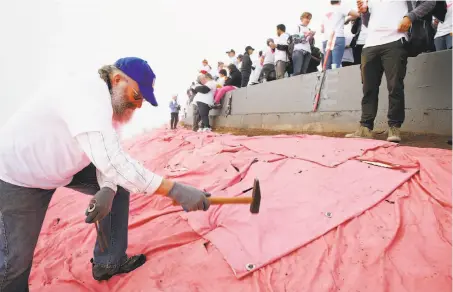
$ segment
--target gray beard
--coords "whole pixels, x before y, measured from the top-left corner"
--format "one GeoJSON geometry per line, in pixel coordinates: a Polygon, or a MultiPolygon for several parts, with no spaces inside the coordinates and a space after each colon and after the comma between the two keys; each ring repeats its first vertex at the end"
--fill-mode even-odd
{"type": "Polygon", "coordinates": [[[117,116],[122,116],[127,108],[127,102],[125,102],[125,91],[126,85],[125,83],[121,83],[116,86],[116,87],[112,88],[111,95],[111,101],[114,115],[117,116]]]}

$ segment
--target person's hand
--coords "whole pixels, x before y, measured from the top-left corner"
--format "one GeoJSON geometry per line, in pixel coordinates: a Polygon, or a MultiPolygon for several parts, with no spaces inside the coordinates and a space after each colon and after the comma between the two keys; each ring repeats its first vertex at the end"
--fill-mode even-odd
{"type": "Polygon", "coordinates": [[[368,7],[364,4],[363,0],[357,0],[357,10],[361,13],[366,13],[368,11],[368,7]]]}
{"type": "Polygon", "coordinates": [[[404,17],[402,21],[400,23],[398,27],[398,32],[407,32],[411,26],[412,25],[411,21],[409,17],[404,17]]]}
{"type": "Polygon", "coordinates": [[[171,190],[169,191],[168,196],[174,200],[183,207],[186,212],[193,211],[201,210],[206,211],[210,206],[210,202],[207,198],[210,194],[199,190],[193,187],[185,185],[175,182],[171,190]]]}
{"type": "Polygon", "coordinates": [[[85,220],[86,223],[93,223],[101,220],[107,215],[108,215],[111,210],[112,204],[116,192],[106,186],[98,191],[90,202],[85,214],[87,216],[85,220]]]}

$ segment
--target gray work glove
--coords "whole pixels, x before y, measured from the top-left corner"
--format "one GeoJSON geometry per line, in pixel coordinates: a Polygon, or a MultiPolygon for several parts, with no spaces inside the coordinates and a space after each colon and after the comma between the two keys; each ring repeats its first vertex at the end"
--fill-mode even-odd
{"type": "Polygon", "coordinates": [[[85,214],[87,216],[85,220],[86,223],[93,223],[101,220],[108,215],[111,210],[113,200],[116,192],[111,189],[107,187],[103,187],[94,196],[91,200],[85,214]],[[94,205],[94,211],[89,212],[90,207],[94,205]]]}
{"type": "Polygon", "coordinates": [[[174,185],[168,194],[168,196],[174,200],[181,205],[186,212],[200,210],[207,211],[210,205],[210,201],[206,198],[211,195],[210,194],[199,190],[193,187],[181,184],[175,182],[174,185]]]}

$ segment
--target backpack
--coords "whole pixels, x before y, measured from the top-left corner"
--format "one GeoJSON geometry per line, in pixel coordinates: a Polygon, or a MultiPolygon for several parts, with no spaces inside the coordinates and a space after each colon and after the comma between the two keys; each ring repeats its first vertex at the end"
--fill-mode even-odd
{"type": "MultiPolygon", "coordinates": [[[[408,35],[408,40],[406,44],[406,48],[408,52],[408,57],[415,57],[422,53],[430,50],[433,46],[434,34],[434,30],[431,24],[432,20],[432,15],[439,19],[445,19],[446,9],[446,1],[436,1],[436,5],[434,9],[427,15],[419,20],[415,20],[412,24],[409,30],[408,35]]],[[[408,9],[409,12],[413,10],[414,8],[411,1],[407,1],[408,9]]]]}

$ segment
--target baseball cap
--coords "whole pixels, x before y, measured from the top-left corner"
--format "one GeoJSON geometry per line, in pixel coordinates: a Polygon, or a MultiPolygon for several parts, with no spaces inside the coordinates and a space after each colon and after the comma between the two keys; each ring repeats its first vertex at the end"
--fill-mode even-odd
{"type": "Polygon", "coordinates": [[[227,54],[230,53],[235,53],[235,51],[236,50],[232,49],[226,52],[227,54]]]}
{"type": "Polygon", "coordinates": [[[255,50],[253,47],[249,46],[248,45],[245,49],[246,53],[249,49],[254,50],[255,50]]]}
{"type": "Polygon", "coordinates": [[[113,65],[123,72],[135,81],[136,81],[139,86],[140,91],[146,101],[150,103],[154,106],[158,106],[154,93],[154,84],[156,77],[154,73],[149,65],[145,60],[135,57],[127,57],[117,60],[113,65]]]}

